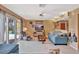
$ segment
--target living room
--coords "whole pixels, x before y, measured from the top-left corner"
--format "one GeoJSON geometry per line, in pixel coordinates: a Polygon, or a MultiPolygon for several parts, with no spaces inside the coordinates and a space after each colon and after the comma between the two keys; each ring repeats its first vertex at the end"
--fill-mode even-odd
{"type": "MultiPolygon", "coordinates": [[[[79,35],[78,37],[79,31],[79,22],[78,17],[79,19],[78,11],[79,11],[78,7],[79,5],[73,5],[75,4],[71,5],[57,5],[49,4],[51,5],[41,4],[32,5],[30,4],[25,4],[21,5],[20,3],[19,5],[15,4],[11,5],[7,4],[3,4],[5,5],[0,5],[1,13],[1,15],[3,18],[1,18],[1,29],[0,31],[2,36],[0,36],[2,40],[0,40],[1,44],[4,43],[2,44],[6,43],[6,44],[2,46],[5,46],[7,48],[5,45],[8,44],[13,44],[11,43],[15,44],[15,47],[17,46],[16,44],[20,45],[19,46],[19,50],[18,48],[16,48],[20,51],[17,53],[22,54],[32,53],[36,53],[41,54],[39,53],[46,54],[55,54],[53,53],[58,54],[75,54],[79,53],[78,51],[79,47],[79,35]],[[50,8],[53,6],[58,8],[56,9],[50,8]],[[5,22],[2,20],[6,17],[5,16],[7,16],[5,22]],[[32,9],[36,8],[38,9],[34,10],[32,9]],[[56,10],[59,9],[62,8],[62,10],[56,10]],[[27,7],[26,9],[25,9],[26,5],[27,7]],[[50,11],[53,10],[54,12],[50,11]],[[67,7],[67,9],[64,8],[67,7]],[[16,9],[17,7],[18,9],[18,10],[16,9]],[[27,10],[26,10],[27,8],[29,9],[27,10]],[[51,14],[51,16],[48,15],[51,14]],[[74,6],[73,8],[71,7],[74,6]],[[24,7],[24,12],[23,10],[24,7]],[[60,13],[61,11],[61,15],[60,13]],[[5,29],[3,28],[5,27],[5,29]],[[4,33],[5,31],[5,35],[4,33]],[[19,7],[20,6],[22,7],[19,7]],[[4,14],[4,17],[3,16],[4,14]],[[3,26],[4,24],[4,27],[3,26]]],[[[0,52],[5,54],[5,52],[0,51],[0,52]]],[[[12,45],[8,48],[10,48],[14,45],[12,45]]],[[[12,51],[13,53],[13,50],[12,51]]]]}
{"type": "MultiPolygon", "coordinates": [[[[63,45],[64,46],[63,48],[65,52],[62,52],[64,55],[65,53],[69,53],[69,51],[71,51],[70,53],[78,53],[76,52],[78,50],[78,39],[77,39],[77,34],[76,31],[78,30],[75,28],[74,27],[78,26],[78,24],[76,22],[77,22],[77,19],[75,18],[75,16],[73,16],[73,15],[78,15],[76,14],[78,10],[78,9],[74,9],[73,11],[70,11],[70,12],[66,13],[64,15],[60,15],[58,18],[56,18],[53,20],[50,19],[50,20],[24,20],[24,23],[23,22],[24,30],[32,38],[33,41],[39,41],[39,42],[43,42],[43,44],[48,44],[51,45],[52,42],[52,45],[54,44],[54,45],[59,45],[54,47],[56,47],[55,49],[57,48],[57,49],[60,48],[63,51],[61,48],[62,48],[61,46],[63,45]],[[71,50],[67,50],[65,51],[65,49],[67,49],[65,46],[67,45],[68,47],[70,47],[70,48],[67,48],[71,50]],[[54,38],[54,35],[57,35],[58,34],[58,38],[56,39],[54,38]],[[40,24],[37,26],[37,29],[35,29],[35,27],[37,24],[40,24]],[[37,32],[42,32],[41,34],[37,34],[37,32]],[[75,21],[74,20],[72,20],[73,18],[76,19],[75,21]],[[76,24],[74,26],[72,25],[74,23],[76,24]],[[75,39],[72,39],[73,37],[74,36],[75,39]],[[75,50],[75,52],[72,52],[72,50],[74,51],[75,50]],[[42,25],[44,28],[42,29],[42,25]],[[55,42],[57,40],[58,42],[55,42]],[[73,13],[73,15],[71,13],[73,13]],[[39,27],[41,25],[41,27],[39,27]],[[42,30],[40,30],[41,28],[42,30]],[[41,37],[39,38],[39,36],[41,37]],[[74,12],[74,11],[76,11],[74,12]],[[72,18],[72,17],[74,17],[72,18]],[[43,32],[45,32],[43,33],[43,32]],[[53,35],[53,34],[55,34],[53,35]],[[67,36],[65,37],[65,36],[67,36]],[[55,39],[55,41],[54,40],[55,39]],[[64,48],[65,47],[65,49],[64,48]],[[76,12],[76,13],[75,12],[76,12]],[[74,13],[75,13],[75,14],[74,13]],[[73,31],[72,30],[73,30],[73,31]],[[60,39],[59,39],[60,38],[60,39]],[[59,40],[58,39],[59,39],[59,40]],[[59,46],[59,47],[58,47],[59,46]]],[[[54,49],[53,47],[52,48],[48,48],[48,50],[54,49]]],[[[28,53],[31,53],[31,52],[28,52],[28,53]]],[[[27,40],[26,40],[27,41],[27,40]]],[[[22,43],[22,42],[21,42],[22,43]]],[[[30,48],[29,48],[30,49],[30,48]]],[[[22,53],[22,52],[21,52],[22,53]]],[[[25,52],[24,52],[25,53],[25,52]]],[[[34,52],[33,52],[34,53],[34,52]]],[[[38,52],[37,52],[38,53],[38,52]]],[[[41,53],[42,53],[42,52],[41,53]]]]}

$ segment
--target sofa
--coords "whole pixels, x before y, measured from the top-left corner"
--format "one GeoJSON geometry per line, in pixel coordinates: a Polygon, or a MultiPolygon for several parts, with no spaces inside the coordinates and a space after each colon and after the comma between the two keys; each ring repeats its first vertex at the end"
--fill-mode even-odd
{"type": "Polygon", "coordinates": [[[54,31],[56,32],[50,33],[48,35],[48,39],[53,43],[56,45],[67,45],[68,38],[67,35],[59,31],[54,31]]]}
{"type": "Polygon", "coordinates": [[[18,44],[7,44],[3,43],[5,44],[0,44],[0,54],[13,54],[17,52],[18,54],[19,46],[18,44]]]}

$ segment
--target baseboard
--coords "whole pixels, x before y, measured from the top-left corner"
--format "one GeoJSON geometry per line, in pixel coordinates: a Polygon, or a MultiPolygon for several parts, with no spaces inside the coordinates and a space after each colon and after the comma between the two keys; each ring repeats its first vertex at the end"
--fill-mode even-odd
{"type": "Polygon", "coordinates": [[[56,45],[68,45],[66,44],[53,44],[56,45]]]}

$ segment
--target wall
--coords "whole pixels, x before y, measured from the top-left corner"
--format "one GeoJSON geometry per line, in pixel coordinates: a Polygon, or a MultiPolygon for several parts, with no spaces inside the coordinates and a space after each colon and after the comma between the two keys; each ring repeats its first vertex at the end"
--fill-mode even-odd
{"type": "Polygon", "coordinates": [[[55,22],[54,22],[51,20],[44,20],[44,25],[46,34],[47,36],[49,32],[53,32],[55,29],[55,22]]]}
{"type": "Polygon", "coordinates": [[[75,33],[77,36],[77,16],[75,12],[71,12],[69,18],[69,32],[75,33]]]}
{"type": "Polygon", "coordinates": [[[69,13],[69,32],[74,33],[75,33],[77,37],[77,42],[78,40],[76,47],[76,49],[79,49],[79,28],[78,30],[79,26],[78,23],[79,25],[78,19],[79,21],[78,16],[79,18],[78,13],[79,15],[79,9],[77,9],[72,11],[69,13]]]}
{"type": "MultiPolygon", "coordinates": [[[[44,28],[45,32],[45,33],[47,36],[49,32],[53,32],[55,28],[54,25],[55,25],[53,21],[51,20],[42,20],[44,25],[45,30],[44,28]]],[[[33,32],[35,31],[32,27],[30,23],[29,24],[30,21],[35,22],[37,20],[24,20],[23,22],[23,26],[26,27],[27,27],[26,33],[27,33],[31,36],[33,37],[33,32]]]]}
{"type": "MultiPolygon", "coordinates": [[[[33,29],[31,24],[29,22],[32,20],[24,20],[23,23],[23,29],[26,28],[28,29],[26,30],[25,30],[27,34],[31,36],[32,38],[33,36],[33,32],[36,30],[33,29]]],[[[32,22],[34,22],[33,20],[32,22]]]]}

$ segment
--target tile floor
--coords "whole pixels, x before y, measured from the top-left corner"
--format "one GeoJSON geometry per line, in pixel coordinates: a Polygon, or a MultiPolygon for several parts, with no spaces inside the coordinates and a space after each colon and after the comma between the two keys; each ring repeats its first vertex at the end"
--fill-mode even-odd
{"type": "Polygon", "coordinates": [[[77,51],[69,46],[67,45],[56,45],[56,46],[52,43],[48,41],[46,41],[43,45],[41,42],[37,41],[19,41],[19,53],[22,54],[49,54],[50,50],[50,49],[59,48],[60,50],[60,54],[79,54],[79,51],[77,51]]]}

